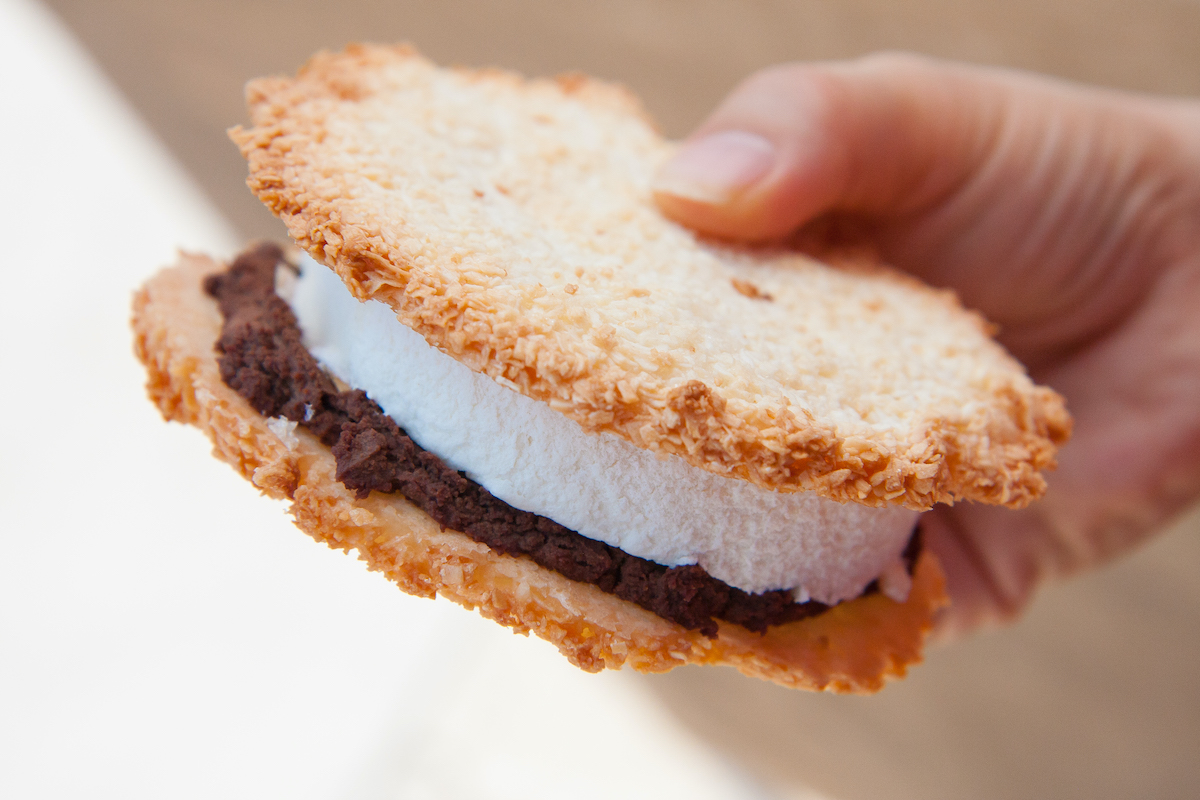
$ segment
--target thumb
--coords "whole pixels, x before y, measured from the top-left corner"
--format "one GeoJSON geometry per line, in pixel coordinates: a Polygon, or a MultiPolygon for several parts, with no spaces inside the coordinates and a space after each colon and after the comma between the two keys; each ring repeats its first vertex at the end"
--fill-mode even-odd
{"type": "Polygon", "coordinates": [[[1003,92],[979,92],[978,74],[968,81],[952,67],[911,55],[885,54],[848,62],[783,65],[754,74],[738,87],[663,166],[654,183],[655,198],[666,215],[703,233],[729,239],[756,241],[780,238],[828,210],[859,212],[873,216],[900,216],[927,207],[955,188],[977,168],[995,137],[1003,92]]]}

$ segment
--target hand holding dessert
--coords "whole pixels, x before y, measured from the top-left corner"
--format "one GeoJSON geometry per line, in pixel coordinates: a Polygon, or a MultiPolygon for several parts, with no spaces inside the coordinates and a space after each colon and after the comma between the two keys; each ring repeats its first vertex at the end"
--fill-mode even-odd
{"type": "Polygon", "coordinates": [[[1200,103],[1089,88],[1013,71],[964,66],[904,55],[880,55],[852,62],[779,66],[753,75],[732,93],[657,175],[656,198],[667,215],[706,234],[741,241],[846,237],[871,244],[884,260],[936,285],[949,287],[1000,327],[999,340],[1031,368],[1032,377],[1064,394],[1075,419],[1074,435],[1042,500],[1020,511],[975,504],[939,506],[922,518],[927,541],[946,571],[952,603],[941,623],[950,632],[1016,614],[1041,580],[1097,564],[1146,538],[1200,494],[1200,244],[1200,103]]]}

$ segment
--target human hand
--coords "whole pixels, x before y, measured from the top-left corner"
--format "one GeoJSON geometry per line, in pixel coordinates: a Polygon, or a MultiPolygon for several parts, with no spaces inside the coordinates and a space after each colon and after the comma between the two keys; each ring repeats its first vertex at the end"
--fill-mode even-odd
{"type": "Polygon", "coordinates": [[[741,241],[782,240],[804,229],[853,227],[885,260],[938,286],[948,286],[1001,327],[1000,340],[1029,367],[1032,377],[1065,395],[1076,427],[1043,499],[1020,511],[968,503],[937,507],[922,518],[927,544],[943,562],[952,601],[941,628],[950,633],[1016,615],[1042,580],[1100,563],[1145,538],[1200,495],[1200,102],[1149,97],[1079,86],[1019,72],[973,67],[902,55],[882,55],[851,62],[783,65],[756,74],[734,90],[656,178],[656,200],[667,215],[706,234],[741,241]]]}

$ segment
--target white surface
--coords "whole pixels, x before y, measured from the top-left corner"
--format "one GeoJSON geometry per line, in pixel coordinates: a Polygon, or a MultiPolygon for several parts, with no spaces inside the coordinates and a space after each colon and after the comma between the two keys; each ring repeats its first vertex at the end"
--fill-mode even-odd
{"type": "Polygon", "coordinates": [[[785,588],[829,605],[858,596],[893,563],[904,569],[900,556],[910,536],[918,514],[901,507],[879,509],[828,500],[810,492],[780,493],[700,470],[675,456],[658,457],[612,434],[591,434],[549,406],[503,386],[428,345],[423,338],[399,322],[390,308],[379,302],[359,303],[332,272],[305,256],[292,301],[312,352],[349,385],[364,390],[419,443],[513,506],[545,516],[589,538],[613,545],[628,553],[669,566],[699,563],[711,576],[751,593],[785,588]]]}
{"type": "Polygon", "coordinates": [[[0,797],[253,798],[752,796],[758,791],[710,755],[640,696],[626,674],[588,676],[570,667],[545,644],[520,638],[446,603],[409,599],[353,560],[314,544],[287,523],[283,511],[214,459],[197,431],[164,424],[141,390],[145,375],[133,357],[127,322],[131,290],[182,246],[228,254],[237,246],[232,233],[47,14],[26,2],[0,0],[0,153],[0,208],[8,235],[0,324],[5,385],[0,405],[5,453],[0,463],[0,797]]]}

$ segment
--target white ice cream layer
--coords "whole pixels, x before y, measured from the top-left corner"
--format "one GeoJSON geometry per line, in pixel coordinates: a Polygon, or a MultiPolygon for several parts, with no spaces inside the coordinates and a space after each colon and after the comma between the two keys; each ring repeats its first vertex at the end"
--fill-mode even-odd
{"type": "Polygon", "coordinates": [[[617,547],[625,552],[669,566],[698,563],[712,576],[751,593],[786,588],[828,604],[854,597],[898,560],[914,526],[916,513],[902,508],[879,509],[834,502],[808,492],[780,493],[702,471],[675,457],[661,458],[611,434],[591,434],[545,404],[508,389],[428,345],[423,338],[399,322],[389,307],[377,302],[359,303],[329,270],[307,260],[291,300],[311,351],[326,367],[350,385],[364,390],[418,443],[513,507],[545,516],[585,536],[617,547]]]}

